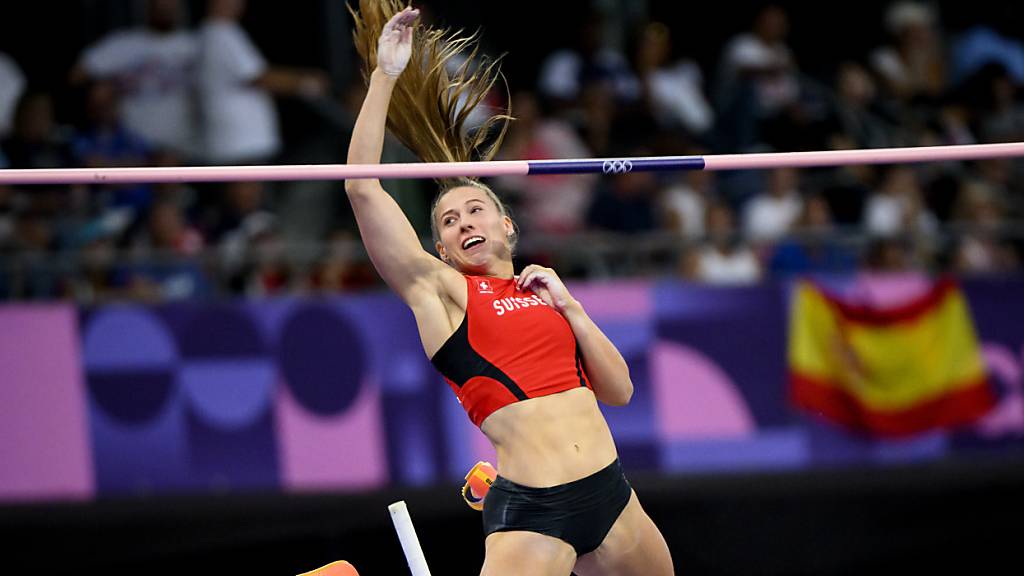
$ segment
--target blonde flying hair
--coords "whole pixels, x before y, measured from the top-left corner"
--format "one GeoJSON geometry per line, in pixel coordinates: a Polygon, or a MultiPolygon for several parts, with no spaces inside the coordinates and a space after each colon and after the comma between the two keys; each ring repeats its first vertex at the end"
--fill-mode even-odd
{"type": "MultiPolygon", "coordinates": [[[[472,132],[466,126],[469,117],[500,78],[505,82],[499,67],[500,59],[489,59],[480,54],[478,34],[464,35],[459,31],[419,26],[415,32],[409,64],[397,80],[387,118],[387,128],[423,162],[462,162],[491,160],[501,145],[512,117],[508,108],[501,113],[492,115],[472,132]],[[453,71],[449,71],[449,64],[461,56],[465,58],[453,71]]],[[[376,68],[378,39],[386,23],[407,5],[401,0],[359,0],[359,12],[348,6],[354,22],[354,38],[356,49],[364,64],[364,79],[368,81],[370,74],[376,68]]],[[[473,186],[485,191],[505,217],[509,211],[491,189],[474,178],[440,179],[441,190],[431,208],[431,226],[435,242],[439,239],[434,213],[439,200],[451,189],[463,186],[473,186]]],[[[517,234],[509,239],[514,247],[517,234]]]]}

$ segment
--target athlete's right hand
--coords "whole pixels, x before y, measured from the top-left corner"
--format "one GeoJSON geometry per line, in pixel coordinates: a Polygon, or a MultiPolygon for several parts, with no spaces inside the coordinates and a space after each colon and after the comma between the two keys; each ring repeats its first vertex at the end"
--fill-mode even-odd
{"type": "Polygon", "coordinates": [[[413,33],[415,21],[419,16],[419,10],[410,6],[394,15],[384,27],[378,40],[377,61],[377,67],[389,76],[397,77],[403,72],[411,57],[413,33]]]}

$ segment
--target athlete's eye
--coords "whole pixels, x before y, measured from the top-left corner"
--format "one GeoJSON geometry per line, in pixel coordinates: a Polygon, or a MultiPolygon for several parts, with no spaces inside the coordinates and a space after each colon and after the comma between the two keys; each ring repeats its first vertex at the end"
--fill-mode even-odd
{"type": "Polygon", "coordinates": [[[482,210],[482,208],[478,206],[476,206],[470,209],[470,213],[474,213],[478,211],[482,210]]]}
{"type": "Polygon", "coordinates": [[[454,217],[449,216],[449,217],[444,218],[442,222],[444,226],[448,226],[452,224],[455,220],[454,217]]]}

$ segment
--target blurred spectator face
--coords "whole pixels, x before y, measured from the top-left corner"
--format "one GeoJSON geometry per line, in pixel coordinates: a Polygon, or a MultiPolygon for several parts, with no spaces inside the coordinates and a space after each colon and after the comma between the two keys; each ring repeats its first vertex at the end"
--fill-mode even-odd
{"type": "Polygon", "coordinates": [[[1002,210],[991,188],[979,182],[970,181],[964,183],[960,190],[959,197],[961,218],[971,223],[989,227],[998,226],[1002,221],[1002,210]]]}
{"type": "Polygon", "coordinates": [[[594,81],[585,85],[582,92],[583,107],[590,121],[597,119],[601,119],[609,122],[614,115],[615,105],[613,92],[606,84],[594,81]]]}
{"type": "Polygon", "coordinates": [[[907,252],[903,244],[895,240],[888,239],[884,240],[877,240],[869,249],[867,257],[867,264],[869,269],[876,272],[896,272],[905,271],[908,267],[908,261],[907,252]]]}
{"type": "Polygon", "coordinates": [[[997,109],[1004,109],[1012,107],[1016,100],[1016,93],[1017,89],[1010,75],[1004,68],[1002,73],[993,78],[991,88],[992,100],[995,104],[997,109]]]}
{"type": "Polygon", "coordinates": [[[619,197],[639,197],[653,193],[657,185],[657,181],[652,172],[630,172],[629,173],[618,175],[614,177],[614,189],[619,197]]]}
{"type": "Polygon", "coordinates": [[[978,161],[977,165],[982,178],[987,182],[998,185],[1004,186],[1009,185],[1013,177],[1013,159],[988,159],[978,161]]]}
{"type": "Polygon", "coordinates": [[[788,18],[784,10],[778,6],[770,6],[763,9],[758,16],[756,21],[754,30],[757,36],[769,44],[783,43],[788,33],[788,18]]]}
{"type": "Polygon", "coordinates": [[[98,127],[117,125],[119,115],[118,113],[119,103],[117,91],[112,82],[96,82],[91,86],[87,95],[86,114],[89,121],[92,125],[98,127]]]}
{"type": "Polygon", "coordinates": [[[804,206],[804,224],[808,229],[819,231],[826,230],[831,227],[833,221],[830,207],[827,202],[823,197],[815,195],[807,199],[804,206]]]}
{"type": "Polygon", "coordinates": [[[152,161],[153,167],[160,167],[164,168],[181,166],[181,158],[174,152],[166,149],[162,149],[155,153],[152,161]]]}
{"type": "Polygon", "coordinates": [[[38,142],[47,140],[52,132],[54,125],[54,112],[51,98],[48,94],[37,93],[26,95],[19,104],[14,121],[14,134],[23,141],[32,142],[38,142]]]}
{"type": "Polygon", "coordinates": [[[82,265],[87,272],[98,271],[103,271],[107,269],[114,263],[116,255],[116,246],[111,238],[101,237],[83,246],[81,251],[82,265]]]}
{"type": "Polygon", "coordinates": [[[178,26],[181,14],[181,5],[180,0],[148,0],[147,5],[147,24],[149,28],[161,32],[169,32],[175,30],[178,26]]]}
{"type": "Polygon", "coordinates": [[[256,211],[262,206],[264,186],[262,182],[233,182],[228,185],[226,192],[229,205],[237,214],[248,214],[256,211]]]}
{"type": "Polygon", "coordinates": [[[15,231],[18,244],[29,250],[46,250],[52,244],[53,238],[53,231],[50,225],[50,219],[44,214],[32,211],[30,211],[21,215],[17,223],[15,231]]]}
{"type": "Polygon", "coordinates": [[[708,209],[706,217],[706,230],[709,240],[718,245],[727,245],[733,241],[735,233],[735,220],[733,212],[728,205],[720,203],[716,203],[711,205],[708,209]]]}
{"type": "Polygon", "coordinates": [[[901,36],[901,44],[910,49],[916,49],[927,48],[933,43],[934,39],[933,30],[930,23],[916,22],[905,27],[901,36]]]}
{"type": "Polygon", "coordinates": [[[663,23],[653,22],[645,26],[641,34],[637,48],[637,61],[640,69],[652,69],[660,67],[669,61],[671,54],[671,39],[669,30],[663,23]]]}
{"type": "Polygon", "coordinates": [[[179,208],[173,202],[163,202],[154,205],[149,224],[150,233],[154,246],[160,249],[172,249],[176,247],[185,230],[184,222],[179,208]]]}
{"type": "Polygon", "coordinates": [[[707,195],[712,191],[714,184],[714,172],[702,170],[691,170],[686,172],[685,179],[688,186],[691,190],[698,193],[707,195]]]}
{"type": "Polygon", "coordinates": [[[900,195],[916,194],[918,191],[918,182],[916,173],[912,168],[905,166],[896,166],[891,169],[884,179],[882,186],[882,191],[889,194],[900,195]]]}
{"type": "Polygon", "coordinates": [[[935,17],[929,8],[921,4],[910,2],[904,2],[896,5],[890,15],[890,26],[897,38],[900,46],[904,51],[925,50],[931,48],[935,40],[934,21],[935,17]]]}
{"type": "Polygon", "coordinates": [[[841,67],[837,83],[840,96],[844,101],[857,106],[866,106],[875,98],[876,90],[875,85],[871,77],[863,67],[857,64],[847,63],[841,67]]]}
{"type": "Polygon", "coordinates": [[[886,26],[891,34],[899,39],[904,43],[917,43],[931,40],[935,19],[935,14],[928,6],[922,3],[910,1],[901,1],[893,4],[888,8],[885,18],[886,26]]]}
{"type": "Polygon", "coordinates": [[[779,197],[783,197],[797,189],[799,184],[799,175],[797,170],[790,168],[777,169],[772,171],[769,180],[769,192],[772,196],[779,197]]]}
{"type": "Polygon", "coordinates": [[[511,109],[517,120],[513,126],[517,125],[530,125],[539,119],[541,115],[538,101],[534,93],[527,91],[517,92],[513,97],[511,109]]]}
{"type": "Polygon", "coordinates": [[[246,4],[246,0],[208,0],[208,13],[211,17],[228,20],[239,20],[245,12],[246,4]]]}
{"type": "Polygon", "coordinates": [[[593,10],[585,19],[580,30],[580,50],[583,55],[589,57],[595,55],[603,48],[605,43],[604,28],[605,23],[603,17],[600,12],[593,10]]]}

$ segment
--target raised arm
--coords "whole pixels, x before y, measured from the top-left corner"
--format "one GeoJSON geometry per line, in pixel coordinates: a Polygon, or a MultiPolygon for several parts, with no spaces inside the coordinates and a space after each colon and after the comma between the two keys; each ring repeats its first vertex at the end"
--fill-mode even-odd
{"type": "MultiPolygon", "coordinates": [[[[355,215],[363,242],[376,269],[388,285],[409,304],[433,284],[430,280],[446,267],[439,260],[424,250],[413,227],[397,203],[381,186],[379,180],[348,180],[344,185],[355,215]]],[[[388,109],[396,81],[410,59],[414,23],[419,11],[407,8],[393,17],[384,28],[379,39],[377,68],[372,72],[367,94],[354,127],[347,160],[349,164],[374,164],[380,162],[385,133],[388,109]]]]}
{"type": "Polygon", "coordinates": [[[589,316],[578,301],[573,298],[554,270],[535,265],[526,266],[516,280],[519,288],[529,288],[565,317],[572,329],[585,370],[598,400],[611,406],[623,406],[629,403],[633,393],[633,387],[628,366],[621,354],[615,346],[589,316]]]}

